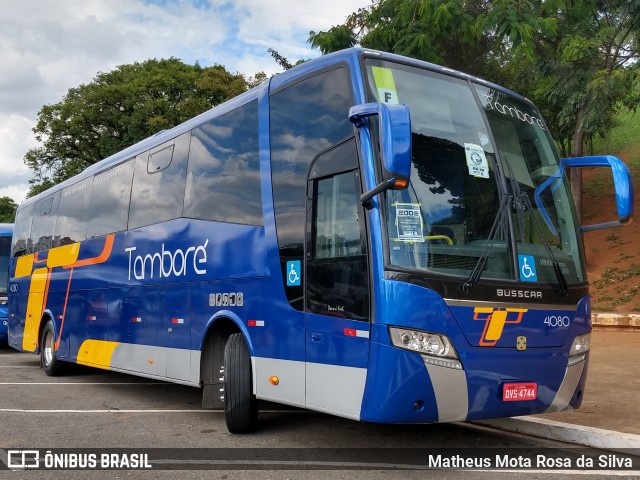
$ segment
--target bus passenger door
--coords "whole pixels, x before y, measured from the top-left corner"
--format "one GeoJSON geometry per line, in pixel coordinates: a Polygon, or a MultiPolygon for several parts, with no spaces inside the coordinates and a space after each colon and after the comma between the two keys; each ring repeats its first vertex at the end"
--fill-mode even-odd
{"type": "Polygon", "coordinates": [[[364,215],[358,199],[360,195],[360,180],[358,168],[344,171],[345,166],[358,167],[354,141],[349,141],[323,155],[312,166],[308,188],[306,273],[306,402],[308,407],[352,418],[359,418],[366,377],[369,351],[369,280],[364,215]],[[343,168],[339,173],[332,173],[336,166],[343,168]]]}

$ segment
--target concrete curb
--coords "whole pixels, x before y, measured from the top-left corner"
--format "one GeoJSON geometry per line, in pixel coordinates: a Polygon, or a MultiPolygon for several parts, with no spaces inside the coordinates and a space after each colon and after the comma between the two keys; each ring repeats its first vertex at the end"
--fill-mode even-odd
{"type": "Polygon", "coordinates": [[[592,312],[592,323],[593,327],[597,327],[612,328],[630,330],[640,329],[640,314],[626,314],[604,313],[596,313],[592,312]]]}
{"type": "Polygon", "coordinates": [[[640,449],[640,435],[631,434],[584,426],[564,423],[535,417],[513,417],[501,419],[476,421],[472,423],[484,426],[527,435],[589,447],[625,453],[629,453],[624,449],[640,449]]]}

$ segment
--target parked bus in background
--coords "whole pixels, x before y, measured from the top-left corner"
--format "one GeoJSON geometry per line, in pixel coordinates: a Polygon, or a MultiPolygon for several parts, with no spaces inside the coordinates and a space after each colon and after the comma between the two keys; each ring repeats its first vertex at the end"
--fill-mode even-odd
{"type": "Polygon", "coordinates": [[[591,325],[589,293],[579,226],[564,169],[597,166],[610,168],[615,182],[617,212],[613,222],[585,228],[600,228],[627,222],[633,214],[633,195],[628,168],[614,156],[561,160],[541,115],[528,100],[502,87],[450,69],[399,56],[354,48],[312,60],[265,81],[262,85],[183,124],[149,138],[86,169],[78,175],[24,202],[18,209],[11,259],[9,343],[16,349],[39,353],[45,373],[56,376],[68,362],[203,387],[203,406],[224,408],[230,432],[250,431],[257,426],[259,398],[364,421],[402,423],[431,423],[533,414],[577,408],[582,401],[588,363],[591,325]]]}
{"type": "Polygon", "coordinates": [[[11,239],[13,231],[13,224],[0,223],[0,345],[6,344],[8,339],[8,311],[7,307],[8,293],[8,287],[9,263],[11,248],[11,239]]]}

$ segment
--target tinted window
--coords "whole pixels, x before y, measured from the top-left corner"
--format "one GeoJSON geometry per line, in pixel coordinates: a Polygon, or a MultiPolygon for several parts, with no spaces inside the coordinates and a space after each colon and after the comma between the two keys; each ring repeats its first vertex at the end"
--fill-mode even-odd
{"type": "Polygon", "coordinates": [[[0,237],[0,293],[6,296],[7,292],[8,281],[9,259],[11,243],[11,237],[0,237]]]}
{"type": "Polygon", "coordinates": [[[136,160],[136,165],[133,186],[129,224],[130,229],[161,222],[180,217],[182,213],[190,133],[186,133],[178,137],[138,156],[136,160]]]}
{"type": "Polygon", "coordinates": [[[258,111],[257,100],[215,119],[193,130],[189,158],[184,215],[188,217],[242,224],[263,225],[262,214],[260,179],[258,132],[258,111]]]}
{"type": "Polygon", "coordinates": [[[353,172],[317,181],[315,202],[316,201],[313,230],[313,259],[348,257],[363,254],[363,247],[358,216],[358,206],[353,172]]]}
{"type": "Polygon", "coordinates": [[[174,144],[172,141],[169,146],[163,147],[158,151],[154,153],[150,153],[148,156],[147,173],[153,173],[158,172],[167,168],[171,163],[174,151],[174,144]]]}
{"type": "Polygon", "coordinates": [[[34,220],[32,226],[32,237],[34,244],[34,251],[46,250],[52,248],[53,244],[53,238],[60,195],[59,191],[37,202],[34,212],[34,220]]]}
{"type": "Polygon", "coordinates": [[[89,200],[91,193],[92,178],[89,178],[63,189],[61,193],[55,232],[54,246],[59,246],[78,242],[84,240],[87,226],[87,216],[89,200]]]}
{"type": "Polygon", "coordinates": [[[25,206],[27,207],[20,208],[17,212],[13,237],[13,255],[18,256],[33,252],[32,251],[31,228],[35,203],[25,206]]]}
{"type": "Polygon", "coordinates": [[[95,175],[91,193],[91,204],[89,210],[89,219],[87,227],[87,238],[95,237],[124,230],[126,231],[134,163],[132,159],[110,169],[95,175]]]}
{"type": "MultiPolygon", "coordinates": [[[[271,159],[274,205],[281,264],[284,278],[287,260],[303,259],[304,250],[306,186],[309,166],[314,157],[353,134],[353,127],[348,118],[348,112],[353,103],[351,87],[347,68],[338,68],[315,76],[293,85],[272,95],[270,116],[271,128],[271,159]]],[[[301,310],[303,285],[286,288],[287,297],[294,308],[301,310]]]]}
{"type": "Polygon", "coordinates": [[[309,311],[320,314],[368,321],[369,311],[368,274],[362,211],[359,206],[357,185],[360,180],[356,170],[312,182],[310,188],[313,193],[313,213],[311,221],[312,254],[307,264],[307,307],[309,311]]]}

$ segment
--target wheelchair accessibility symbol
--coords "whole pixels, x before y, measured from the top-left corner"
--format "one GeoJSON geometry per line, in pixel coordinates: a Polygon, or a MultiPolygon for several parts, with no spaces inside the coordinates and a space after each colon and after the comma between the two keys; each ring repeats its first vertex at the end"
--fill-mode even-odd
{"type": "Polygon", "coordinates": [[[519,262],[520,276],[521,281],[528,282],[538,282],[537,273],[535,263],[535,257],[528,255],[518,255],[519,262]]]}
{"type": "Polygon", "coordinates": [[[298,261],[287,261],[287,286],[301,286],[301,263],[298,259],[298,261]]]}

